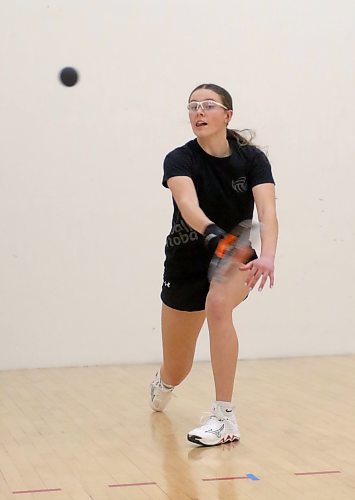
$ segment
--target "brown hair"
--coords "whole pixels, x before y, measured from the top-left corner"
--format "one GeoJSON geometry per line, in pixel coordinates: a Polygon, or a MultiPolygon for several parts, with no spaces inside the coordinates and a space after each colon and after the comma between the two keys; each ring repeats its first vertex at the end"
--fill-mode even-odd
{"type": "MultiPolygon", "coordinates": [[[[191,93],[189,97],[189,102],[192,94],[196,91],[200,89],[208,89],[213,91],[218,94],[221,98],[222,104],[228,108],[228,110],[233,110],[233,103],[232,98],[229,92],[220,86],[215,84],[208,83],[206,84],[202,84],[196,87],[191,93]]],[[[232,129],[227,129],[227,138],[231,138],[236,140],[239,146],[251,145],[256,133],[249,129],[238,130],[232,129]],[[249,139],[245,137],[241,134],[243,132],[248,132],[249,136],[249,139]]]]}

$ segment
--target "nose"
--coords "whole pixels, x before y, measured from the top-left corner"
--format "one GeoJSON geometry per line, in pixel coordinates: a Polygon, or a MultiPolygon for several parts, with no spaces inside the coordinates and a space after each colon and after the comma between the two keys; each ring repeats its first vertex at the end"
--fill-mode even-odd
{"type": "Polygon", "coordinates": [[[203,105],[199,103],[198,105],[197,112],[198,114],[202,114],[202,115],[204,114],[204,110],[202,106],[203,105]]]}

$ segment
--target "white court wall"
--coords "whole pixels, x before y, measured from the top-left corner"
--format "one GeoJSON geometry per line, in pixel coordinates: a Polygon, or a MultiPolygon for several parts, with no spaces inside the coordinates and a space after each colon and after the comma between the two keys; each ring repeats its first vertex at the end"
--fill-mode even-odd
{"type": "MultiPolygon", "coordinates": [[[[60,0],[1,0],[0,31],[0,239],[0,369],[158,361],[160,357],[160,293],[164,241],[171,219],[171,194],[161,186],[162,164],[165,153],[192,138],[185,106],[190,90],[200,82],[215,82],[229,89],[235,100],[235,114],[232,124],[235,128],[252,128],[257,132],[256,142],[267,149],[277,183],[280,234],[275,289],[252,294],[235,314],[242,358],[355,353],[354,291],[355,269],[354,182],[354,67],[353,62],[355,1],[299,0],[172,1],[168,0],[60,0]],[[56,78],[60,69],[70,64],[80,71],[80,81],[74,88],[65,88],[56,78]]],[[[208,339],[206,329],[199,340],[197,359],[208,359],[208,339]]]]}

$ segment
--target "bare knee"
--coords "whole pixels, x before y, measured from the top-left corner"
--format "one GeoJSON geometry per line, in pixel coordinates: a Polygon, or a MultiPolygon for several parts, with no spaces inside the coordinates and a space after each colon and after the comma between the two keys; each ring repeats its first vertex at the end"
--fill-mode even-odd
{"type": "Polygon", "coordinates": [[[225,294],[221,293],[217,293],[210,291],[207,297],[206,302],[206,314],[208,322],[217,322],[219,323],[231,320],[231,316],[232,310],[228,298],[225,294]]]}

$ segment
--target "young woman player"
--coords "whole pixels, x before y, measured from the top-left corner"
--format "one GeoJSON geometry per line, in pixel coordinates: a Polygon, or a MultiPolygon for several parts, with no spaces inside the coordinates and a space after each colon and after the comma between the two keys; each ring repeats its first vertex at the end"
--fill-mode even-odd
{"type": "Polygon", "coordinates": [[[202,84],[193,90],[188,101],[189,120],[196,138],[170,152],[165,158],[163,184],[171,190],[174,208],[172,228],[166,242],[166,256],[162,292],[162,322],[163,362],[151,385],[151,408],[156,411],[163,411],[172,395],[173,388],[184,380],[191,370],[198,336],[205,319],[208,323],[211,359],[215,388],[215,401],[210,415],[205,423],[187,433],[188,440],[201,445],[211,446],[240,439],[240,434],[232,402],[232,398],[238,352],[238,341],[232,318],[232,310],[241,303],[257,283],[260,292],[268,279],[271,288],[274,282],[274,264],[277,236],[277,225],[274,183],[270,165],[264,153],[228,126],[233,114],[232,98],[226,90],[214,84],[202,84]],[[255,202],[261,229],[261,252],[259,257],[254,253],[247,263],[241,263],[230,270],[228,278],[222,281],[208,280],[209,264],[220,239],[242,220],[252,219],[255,202]]]}

